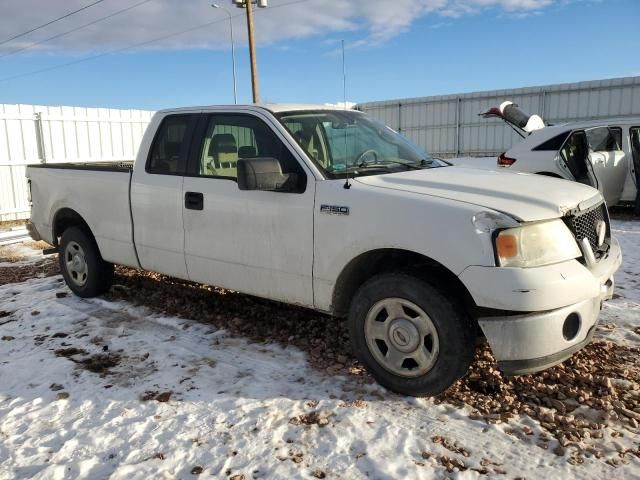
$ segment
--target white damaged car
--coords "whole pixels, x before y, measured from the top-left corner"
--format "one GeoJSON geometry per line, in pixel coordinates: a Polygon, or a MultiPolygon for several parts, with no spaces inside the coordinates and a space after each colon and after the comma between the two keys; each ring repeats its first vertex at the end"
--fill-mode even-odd
{"type": "Polygon", "coordinates": [[[513,102],[507,101],[481,114],[485,118],[497,117],[503,120],[524,139],[498,157],[497,166],[506,169],[557,177],[586,184],[598,188],[602,193],[608,205],[612,206],[622,202],[636,204],[636,209],[640,211],[640,197],[638,187],[640,183],[640,117],[575,122],[546,126],[541,117],[524,113],[513,102]]]}

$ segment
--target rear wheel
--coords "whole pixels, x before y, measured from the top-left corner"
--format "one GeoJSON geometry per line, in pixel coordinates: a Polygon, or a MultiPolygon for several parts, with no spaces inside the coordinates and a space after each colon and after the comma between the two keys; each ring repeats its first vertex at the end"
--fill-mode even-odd
{"type": "Polygon", "coordinates": [[[59,262],[61,271],[68,287],[77,295],[81,297],[93,297],[105,292],[110,288],[113,276],[113,265],[103,260],[94,239],[83,230],[77,227],[69,227],[62,235],[59,246],[59,262]]]}
{"type": "Polygon", "coordinates": [[[363,363],[380,384],[399,393],[415,396],[435,395],[442,392],[466,373],[475,353],[475,331],[468,316],[455,300],[423,280],[404,274],[383,274],[368,281],[356,293],[350,309],[349,322],[351,340],[356,357],[363,363]]]}

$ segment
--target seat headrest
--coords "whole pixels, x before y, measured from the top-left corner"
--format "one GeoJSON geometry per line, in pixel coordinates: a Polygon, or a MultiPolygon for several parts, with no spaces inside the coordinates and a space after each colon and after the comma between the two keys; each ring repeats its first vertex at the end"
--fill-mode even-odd
{"type": "Polygon", "coordinates": [[[170,158],[174,156],[178,156],[180,154],[181,144],[180,142],[166,142],[165,144],[165,148],[166,158],[170,158]]]}
{"type": "Polygon", "coordinates": [[[217,134],[213,135],[212,139],[209,146],[209,156],[214,156],[220,153],[237,153],[237,147],[235,138],[232,134],[226,133],[221,134],[217,134]]]}
{"type": "Polygon", "coordinates": [[[238,154],[239,158],[249,158],[254,157],[257,155],[256,148],[252,146],[243,146],[238,148],[238,154]]]}

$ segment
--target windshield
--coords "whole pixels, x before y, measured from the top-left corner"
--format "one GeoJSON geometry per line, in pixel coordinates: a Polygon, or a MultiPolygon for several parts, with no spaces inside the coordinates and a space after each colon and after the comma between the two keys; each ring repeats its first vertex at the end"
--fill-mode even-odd
{"type": "Polygon", "coordinates": [[[343,175],[368,175],[379,173],[446,166],[445,162],[433,159],[429,155],[387,126],[359,112],[351,110],[320,110],[314,111],[285,112],[278,115],[280,120],[311,159],[331,177],[339,177],[343,175]]]}

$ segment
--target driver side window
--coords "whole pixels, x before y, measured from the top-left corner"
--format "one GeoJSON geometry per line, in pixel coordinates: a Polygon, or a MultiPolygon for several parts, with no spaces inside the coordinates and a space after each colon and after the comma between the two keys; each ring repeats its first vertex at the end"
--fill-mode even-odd
{"type": "MultiPolygon", "coordinates": [[[[237,179],[237,165],[239,160],[250,158],[263,158],[270,157],[279,160],[284,173],[296,173],[301,178],[306,178],[304,172],[289,150],[280,140],[267,124],[252,115],[244,114],[209,114],[207,118],[206,125],[198,153],[196,174],[200,176],[233,179],[237,179]]],[[[306,180],[301,183],[306,185],[306,180]]]]}

